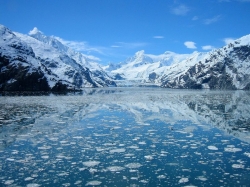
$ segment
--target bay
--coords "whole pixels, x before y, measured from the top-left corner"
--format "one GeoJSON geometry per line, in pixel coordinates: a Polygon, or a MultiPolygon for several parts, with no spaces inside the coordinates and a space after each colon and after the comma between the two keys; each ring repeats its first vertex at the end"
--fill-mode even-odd
{"type": "Polygon", "coordinates": [[[19,96],[7,94],[0,95],[0,186],[8,185],[15,186],[242,186],[250,184],[250,92],[246,91],[177,90],[154,88],[98,88],[96,89],[86,89],[82,92],[59,94],[27,94],[19,96]]]}

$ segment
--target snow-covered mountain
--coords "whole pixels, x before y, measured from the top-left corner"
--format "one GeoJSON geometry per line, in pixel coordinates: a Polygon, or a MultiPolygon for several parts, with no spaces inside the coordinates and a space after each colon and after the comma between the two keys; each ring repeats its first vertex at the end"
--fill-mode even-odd
{"type": "Polygon", "coordinates": [[[222,48],[206,53],[194,52],[191,54],[178,54],[168,51],[160,55],[153,55],[147,54],[143,51],[139,51],[131,58],[117,65],[110,64],[104,68],[117,78],[123,78],[116,82],[120,85],[128,85],[128,82],[135,82],[131,85],[145,84],[151,84],[169,88],[190,88],[199,89],[203,88],[218,89],[250,89],[250,35],[247,35],[229,44],[222,48]]]}
{"type": "MultiPolygon", "coordinates": [[[[195,64],[197,60],[205,54],[201,53],[195,52],[191,54],[178,54],[173,52],[167,51],[163,54],[159,55],[146,54],[143,50],[137,52],[133,57],[129,58],[125,61],[118,64],[110,64],[103,68],[110,72],[115,78],[120,77],[124,79],[117,79],[124,81],[120,81],[120,85],[125,84],[128,82],[134,82],[134,84],[144,84],[144,85],[148,84],[152,85],[153,84],[160,86],[161,83],[159,78],[166,74],[170,73],[170,74],[182,72],[184,69],[189,67],[195,64]]],[[[119,85],[119,81],[115,81],[118,83],[119,85]]]]}
{"type": "Polygon", "coordinates": [[[191,66],[184,71],[178,74],[172,75],[172,76],[167,72],[159,79],[163,87],[176,88],[199,88],[222,89],[250,89],[250,35],[248,35],[238,39],[222,48],[214,50],[204,55],[191,66]]]}
{"type": "Polygon", "coordinates": [[[27,91],[41,90],[46,91],[53,90],[55,91],[80,89],[86,87],[92,87],[115,86],[115,84],[112,80],[102,69],[102,68],[95,63],[88,61],[89,59],[80,53],[76,52],[64,45],[54,37],[48,37],[44,35],[36,28],[30,32],[30,36],[15,32],[13,32],[1,24],[0,27],[0,90],[18,90],[27,91]]]}
{"type": "Polygon", "coordinates": [[[168,51],[161,55],[146,54],[143,50],[138,52],[132,57],[118,64],[109,64],[108,66],[102,67],[89,56],[75,51],[64,44],[60,38],[53,36],[46,36],[36,28],[30,31],[29,35],[13,32],[0,24],[0,90],[58,90],[79,90],[85,87],[125,86],[139,86],[143,85],[158,86],[169,88],[184,88],[199,89],[203,88],[216,89],[250,89],[250,35],[248,35],[236,40],[222,48],[205,53],[195,52],[191,54],[179,54],[168,51]]]}

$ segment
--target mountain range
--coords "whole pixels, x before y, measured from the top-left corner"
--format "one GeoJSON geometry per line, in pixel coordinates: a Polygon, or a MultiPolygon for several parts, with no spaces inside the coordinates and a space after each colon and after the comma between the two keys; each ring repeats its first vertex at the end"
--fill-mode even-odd
{"type": "Polygon", "coordinates": [[[115,82],[107,74],[98,64],[90,61],[87,57],[80,53],[75,51],[64,45],[54,37],[49,37],[44,35],[36,28],[31,31],[29,35],[13,32],[0,24],[0,90],[5,91],[56,91],[75,90],[79,90],[85,87],[93,87],[116,86],[115,82]]]}
{"type": "Polygon", "coordinates": [[[206,53],[194,52],[191,54],[178,54],[168,51],[163,54],[156,56],[147,54],[143,51],[139,51],[132,57],[123,62],[116,65],[112,63],[104,68],[111,72],[115,78],[119,78],[122,80],[128,80],[136,85],[149,84],[157,85],[162,87],[171,88],[202,89],[202,88],[211,89],[249,89],[250,85],[250,35],[246,35],[223,47],[206,53]]]}
{"type": "Polygon", "coordinates": [[[189,54],[178,54],[173,52],[167,51],[163,54],[159,55],[146,54],[143,50],[136,52],[134,56],[120,63],[111,63],[106,66],[102,66],[86,55],[76,51],[65,45],[56,37],[52,36],[46,36],[35,27],[28,35],[15,32],[0,24],[0,91],[52,91],[81,90],[87,87],[136,86],[158,86],[166,88],[207,89],[250,89],[250,35],[244,36],[236,40],[221,48],[204,53],[196,52],[189,54]]]}

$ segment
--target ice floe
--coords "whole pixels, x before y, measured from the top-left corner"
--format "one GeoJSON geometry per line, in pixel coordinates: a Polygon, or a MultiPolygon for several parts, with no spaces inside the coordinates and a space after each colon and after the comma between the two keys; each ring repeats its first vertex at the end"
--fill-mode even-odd
{"type": "Polygon", "coordinates": [[[102,182],[101,181],[93,180],[95,181],[90,181],[86,183],[86,186],[96,186],[101,185],[102,182]]]}
{"type": "Polygon", "coordinates": [[[178,182],[179,184],[184,183],[185,183],[189,182],[189,178],[181,178],[178,182]]]}
{"type": "Polygon", "coordinates": [[[147,155],[143,157],[147,160],[152,160],[153,158],[153,156],[151,155],[147,155]]]}
{"type": "Polygon", "coordinates": [[[28,181],[33,180],[35,178],[29,177],[27,177],[23,180],[28,181]]]}
{"type": "Polygon", "coordinates": [[[227,147],[223,149],[225,150],[223,151],[228,152],[238,152],[243,150],[240,148],[231,147],[227,147]]]}
{"type": "Polygon", "coordinates": [[[243,154],[250,158],[250,153],[246,152],[243,154]]]}
{"type": "Polygon", "coordinates": [[[98,161],[86,161],[81,163],[84,164],[82,165],[89,167],[93,167],[100,164],[100,162],[98,161]]]}
{"type": "Polygon", "coordinates": [[[10,185],[14,183],[14,180],[7,180],[3,183],[6,185],[10,185]]]}
{"type": "Polygon", "coordinates": [[[126,149],[124,148],[120,148],[118,149],[114,149],[110,150],[110,153],[121,153],[126,151],[126,149]]]}
{"type": "Polygon", "coordinates": [[[131,169],[133,169],[138,168],[142,166],[140,163],[130,163],[124,166],[131,169]]]}
{"type": "Polygon", "coordinates": [[[238,169],[244,169],[245,166],[241,164],[233,164],[232,167],[238,169]]]}
{"type": "Polygon", "coordinates": [[[28,186],[26,187],[39,187],[40,185],[36,183],[31,183],[26,185],[28,186]]]}
{"type": "Polygon", "coordinates": [[[111,166],[107,168],[109,171],[115,172],[120,171],[126,169],[124,167],[118,166],[111,166]]]}
{"type": "Polygon", "coordinates": [[[219,149],[215,146],[208,146],[209,151],[210,150],[214,150],[215,151],[219,149]]]}

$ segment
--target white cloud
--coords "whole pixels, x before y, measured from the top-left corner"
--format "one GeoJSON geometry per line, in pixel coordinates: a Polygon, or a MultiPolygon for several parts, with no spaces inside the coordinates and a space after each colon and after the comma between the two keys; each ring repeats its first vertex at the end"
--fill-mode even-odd
{"type": "Polygon", "coordinates": [[[59,37],[54,37],[58,40],[63,44],[75,50],[76,51],[81,52],[85,52],[89,53],[94,52],[101,54],[104,54],[102,50],[104,48],[102,47],[94,47],[90,46],[87,42],[81,41],[73,41],[65,40],[59,37]]]}
{"type": "Polygon", "coordinates": [[[210,50],[214,49],[214,47],[210,45],[205,45],[207,46],[202,46],[202,49],[205,50],[210,50]]]}
{"type": "Polygon", "coordinates": [[[221,19],[221,15],[216,15],[218,16],[214,16],[213,18],[206,19],[204,20],[204,24],[208,25],[216,22],[220,20],[221,19]]]}
{"type": "Polygon", "coordinates": [[[191,19],[194,21],[198,20],[199,19],[198,16],[195,16],[191,19]]]}
{"type": "Polygon", "coordinates": [[[235,42],[233,41],[236,39],[232,38],[224,38],[223,40],[227,46],[229,43],[235,42]]]}
{"type": "Polygon", "coordinates": [[[155,36],[152,38],[159,39],[163,39],[165,37],[163,36],[155,36]]]}
{"type": "Polygon", "coordinates": [[[176,15],[181,15],[182,16],[187,14],[190,10],[186,5],[179,5],[179,6],[172,8],[171,12],[176,15]]]}
{"type": "Polygon", "coordinates": [[[195,49],[198,48],[194,45],[196,45],[196,43],[191,41],[187,41],[185,43],[184,41],[184,45],[188,48],[191,49],[195,49]]]}

